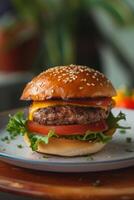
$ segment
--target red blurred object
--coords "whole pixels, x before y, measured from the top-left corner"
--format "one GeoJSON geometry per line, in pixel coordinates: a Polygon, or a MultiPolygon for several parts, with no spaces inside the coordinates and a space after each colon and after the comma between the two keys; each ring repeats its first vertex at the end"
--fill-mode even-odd
{"type": "Polygon", "coordinates": [[[134,109],[134,91],[133,89],[125,88],[120,88],[122,89],[118,89],[117,91],[117,95],[118,96],[114,97],[114,99],[116,103],[116,107],[126,108],[130,109],[134,109]]]}
{"type": "Polygon", "coordinates": [[[24,24],[20,24],[10,30],[0,30],[0,71],[11,72],[18,71],[22,71],[29,70],[31,67],[36,56],[38,52],[39,44],[39,34],[33,29],[29,26],[24,24]],[[33,35],[31,32],[31,34],[28,38],[23,40],[24,39],[20,38],[23,31],[25,31],[27,28],[30,33],[30,31],[32,32],[33,30],[33,35]]]}
{"type": "Polygon", "coordinates": [[[118,105],[118,107],[122,107],[130,109],[134,109],[134,99],[133,99],[130,97],[124,97],[126,98],[122,99],[118,105]]]}

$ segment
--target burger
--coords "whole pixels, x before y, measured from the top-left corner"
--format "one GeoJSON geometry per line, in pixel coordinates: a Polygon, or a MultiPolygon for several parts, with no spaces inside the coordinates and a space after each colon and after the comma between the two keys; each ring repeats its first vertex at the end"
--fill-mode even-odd
{"type": "Polygon", "coordinates": [[[13,138],[20,134],[23,135],[25,142],[35,151],[47,154],[63,156],[80,156],[95,153],[99,151],[111,140],[113,135],[117,128],[125,128],[118,124],[119,120],[125,119],[125,115],[123,113],[119,113],[115,118],[110,110],[116,105],[112,97],[116,96],[116,92],[111,82],[107,79],[105,75],[93,69],[86,66],[72,65],[73,64],[66,66],[58,66],[50,68],[32,79],[25,87],[20,100],[30,101],[30,105],[27,119],[25,117],[21,111],[10,118],[7,128],[11,136],[13,138]]]}

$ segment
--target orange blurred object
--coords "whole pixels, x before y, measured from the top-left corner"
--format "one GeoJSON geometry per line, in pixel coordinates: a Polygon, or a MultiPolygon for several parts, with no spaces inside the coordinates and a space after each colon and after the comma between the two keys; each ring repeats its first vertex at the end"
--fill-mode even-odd
{"type": "Polygon", "coordinates": [[[134,109],[134,90],[129,90],[125,88],[123,89],[121,89],[117,90],[117,95],[118,96],[114,97],[114,99],[116,103],[116,107],[126,108],[130,109],[134,109]]]}

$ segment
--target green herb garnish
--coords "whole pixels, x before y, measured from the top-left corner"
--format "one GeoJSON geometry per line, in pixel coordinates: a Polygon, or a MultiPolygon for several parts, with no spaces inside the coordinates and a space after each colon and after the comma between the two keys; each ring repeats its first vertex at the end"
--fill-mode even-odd
{"type": "Polygon", "coordinates": [[[4,148],[0,149],[3,151],[6,151],[6,149],[4,148]]]}
{"type": "Polygon", "coordinates": [[[7,136],[3,137],[5,138],[1,138],[1,141],[6,142],[4,141],[9,141],[9,137],[7,136]]]}
{"type": "Polygon", "coordinates": [[[108,127],[112,129],[113,128],[117,129],[121,129],[122,131],[128,129],[129,129],[132,127],[128,127],[124,126],[126,127],[119,125],[118,121],[119,122],[121,120],[126,120],[126,118],[125,114],[121,112],[115,117],[112,113],[113,112],[110,112],[109,117],[107,119],[108,127]]]}
{"type": "Polygon", "coordinates": [[[23,135],[27,132],[26,125],[27,120],[24,118],[24,114],[23,112],[19,112],[17,113],[13,116],[9,115],[9,119],[10,118],[8,123],[6,129],[10,134],[11,139],[17,138],[16,137],[16,136],[21,134],[22,135],[23,135]]]}
{"type": "Polygon", "coordinates": [[[120,132],[122,134],[126,134],[126,129],[121,129],[120,132]]]}
{"type": "Polygon", "coordinates": [[[134,150],[129,148],[126,148],[125,151],[128,152],[134,152],[134,150]]]}
{"type": "Polygon", "coordinates": [[[86,156],[86,160],[94,160],[93,156],[89,154],[89,155],[86,156]]]}
{"type": "Polygon", "coordinates": [[[21,149],[22,147],[23,149],[23,145],[20,144],[16,146],[21,149]]]}
{"type": "Polygon", "coordinates": [[[42,158],[48,159],[50,157],[47,155],[43,155],[42,158]]]}
{"type": "Polygon", "coordinates": [[[127,137],[126,140],[127,143],[131,143],[132,142],[132,138],[131,137],[127,137]]]}

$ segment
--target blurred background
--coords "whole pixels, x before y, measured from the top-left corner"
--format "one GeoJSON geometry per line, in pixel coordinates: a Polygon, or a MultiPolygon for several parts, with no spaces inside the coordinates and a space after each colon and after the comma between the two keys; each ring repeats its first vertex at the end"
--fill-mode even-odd
{"type": "Polygon", "coordinates": [[[115,87],[125,86],[130,88],[134,88],[134,4],[134,0],[55,0],[0,0],[0,100],[0,111],[25,105],[25,103],[19,101],[19,98],[25,85],[32,77],[51,66],[71,64],[78,64],[91,66],[105,73],[113,83],[115,87]]]}
{"type": "MultiPolygon", "coordinates": [[[[116,88],[122,87],[134,88],[134,0],[0,0],[0,111],[27,105],[19,100],[19,98],[25,85],[32,77],[51,66],[71,64],[78,64],[91,66],[105,73],[113,83],[116,88]]],[[[25,198],[18,196],[0,193],[0,199],[15,200],[25,199],[29,200],[32,198],[25,198]]]]}

